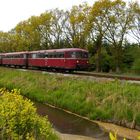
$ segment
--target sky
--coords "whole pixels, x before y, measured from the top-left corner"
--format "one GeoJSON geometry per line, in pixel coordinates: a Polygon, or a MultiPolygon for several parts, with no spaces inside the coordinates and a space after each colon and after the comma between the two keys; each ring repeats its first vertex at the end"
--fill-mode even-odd
{"type": "MultiPolygon", "coordinates": [[[[5,32],[9,31],[13,28],[20,22],[26,20],[32,16],[39,16],[39,15],[47,10],[53,9],[57,8],[67,10],[65,9],[69,9],[74,5],[78,5],[84,3],[82,2],[86,2],[90,5],[91,5],[96,1],[94,0],[0,0],[0,31],[4,31],[5,32]]],[[[128,0],[124,0],[126,1],[128,0]]]]}
{"type": "Polygon", "coordinates": [[[0,0],[0,31],[2,31],[6,32],[10,30],[16,26],[20,21],[26,20],[32,16],[37,16],[46,11],[47,10],[58,8],[61,9],[70,9],[73,5],[77,5],[81,4],[86,1],[88,1],[89,4],[93,4],[94,0],[0,0]]]}

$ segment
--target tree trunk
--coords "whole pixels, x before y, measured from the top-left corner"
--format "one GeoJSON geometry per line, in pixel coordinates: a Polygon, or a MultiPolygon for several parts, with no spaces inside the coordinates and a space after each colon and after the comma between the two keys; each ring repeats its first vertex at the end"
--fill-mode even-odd
{"type": "Polygon", "coordinates": [[[115,69],[116,73],[120,73],[121,69],[120,71],[121,67],[122,59],[122,50],[120,46],[117,46],[116,49],[116,55],[115,59],[116,63],[116,69],[115,67],[116,71],[115,69]]]}
{"type": "Polygon", "coordinates": [[[96,72],[100,72],[101,70],[101,46],[98,46],[97,54],[96,61],[96,72]]]}
{"type": "Polygon", "coordinates": [[[102,41],[102,37],[103,36],[99,35],[96,42],[96,48],[97,46],[96,54],[97,58],[96,56],[96,72],[101,72],[101,53],[102,41]]]}

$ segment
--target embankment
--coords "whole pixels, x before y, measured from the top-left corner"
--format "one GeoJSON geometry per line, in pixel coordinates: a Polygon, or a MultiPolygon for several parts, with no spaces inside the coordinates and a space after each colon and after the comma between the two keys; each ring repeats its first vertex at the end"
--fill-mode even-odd
{"type": "Polygon", "coordinates": [[[93,120],[98,120],[106,122],[111,122],[123,126],[140,130],[140,113],[139,109],[140,105],[140,86],[136,84],[132,84],[125,82],[116,81],[112,82],[108,81],[96,82],[98,81],[93,81],[76,77],[69,77],[57,75],[51,75],[46,73],[31,71],[24,71],[5,68],[0,68],[0,86],[10,89],[16,88],[20,89],[22,94],[33,100],[44,103],[48,103],[53,105],[70,111],[93,120]]]}

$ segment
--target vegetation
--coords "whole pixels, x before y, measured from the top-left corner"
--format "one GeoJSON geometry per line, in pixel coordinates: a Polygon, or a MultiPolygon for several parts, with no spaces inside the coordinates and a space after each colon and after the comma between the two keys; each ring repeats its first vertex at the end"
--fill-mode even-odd
{"type": "Polygon", "coordinates": [[[48,121],[47,117],[42,117],[37,115],[36,110],[36,109],[31,101],[21,96],[18,90],[14,90],[10,91],[10,92],[4,89],[0,89],[0,139],[5,140],[47,140],[58,140],[58,137],[57,137],[52,129],[51,125],[48,121]]]}
{"type": "Polygon", "coordinates": [[[110,82],[109,81],[97,82],[85,79],[79,78],[60,76],[46,74],[42,74],[37,72],[29,72],[16,70],[3,68],[0,68],[0,85],[1,87],[5,86],[9,89],[18,88],[16,89],[21,89],[21,93],[25,96],[37,101],[51,104],[58,107],[69,110],[76,113],[94,120],[99,120],[112,122],[132,128],[138,128],[140,125],[140,114],[139,110],[140,102],[140,86],[136,84],[132,84],[125,82],[118,81],[110,82]]]}
{"type": "MultiPolygon", "coordinates": [[[[110,140],[117,140],[117,136],[116,133],[114,134],[110,132],[109,134],[110,140]]],[[[137,140],[140,140],[140,137],[138,137],[137,140]]],[[[122,139],[125,140],[126,140],[126,138],[122,139]]]]}
{"type": "Polygon", "coordinates": [[[56,9],[44,12],[39,16],[33,16],[26,20],[27,21],[22,21],[14,27],[11,31],[7,32],[0,32],[0,52],[7,52],[29,50],[51,49],[54,48],[67,48],[71,47],[84,48],[89,50],[90,54],[90,61],[92,65],[92,69],[98,71],[98,72],[103,71],[107,72],[111,71],[118,72],[135,72],[140,74],[139,65],[139,59],[134,52],[140,51],[140,28],[139,24],[140,20],[140,6],[138,2],[132,2],[128,4],[122,0],[98,0],[90,7],[86,2],[78,6],[73,6],[69,11],[65,11],[56,9]],[[133,49],[135,51],[129,51],[133,49]]]}

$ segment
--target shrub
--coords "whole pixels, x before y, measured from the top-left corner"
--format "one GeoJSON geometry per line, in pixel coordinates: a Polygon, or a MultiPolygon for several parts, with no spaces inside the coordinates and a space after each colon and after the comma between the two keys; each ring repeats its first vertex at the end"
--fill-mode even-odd
{"type": "Polygon", "coordinates": [[[132,68],[134,72],[140,74],[140,59],[136,59],[133,64],[133,67],[132,68]]]}
{"type": "Polygon", "coordinates": [[[36,140],[44,140],[42,139],[53,140],[58,139],[53,130],[52,129],[51,125],[48,121],[47,117],[42,117],[38,116],[36,112],[36,108],[34,107],[32,102],[30,100],[26,99],[22,96],[20,94],[18,90],[13,90],[10,92],[4,89],[0,89],[0,139],[12,139],[16,140],[16,139],[20,140],[24,139],[25,140],[31,139],[36,140]]]}

